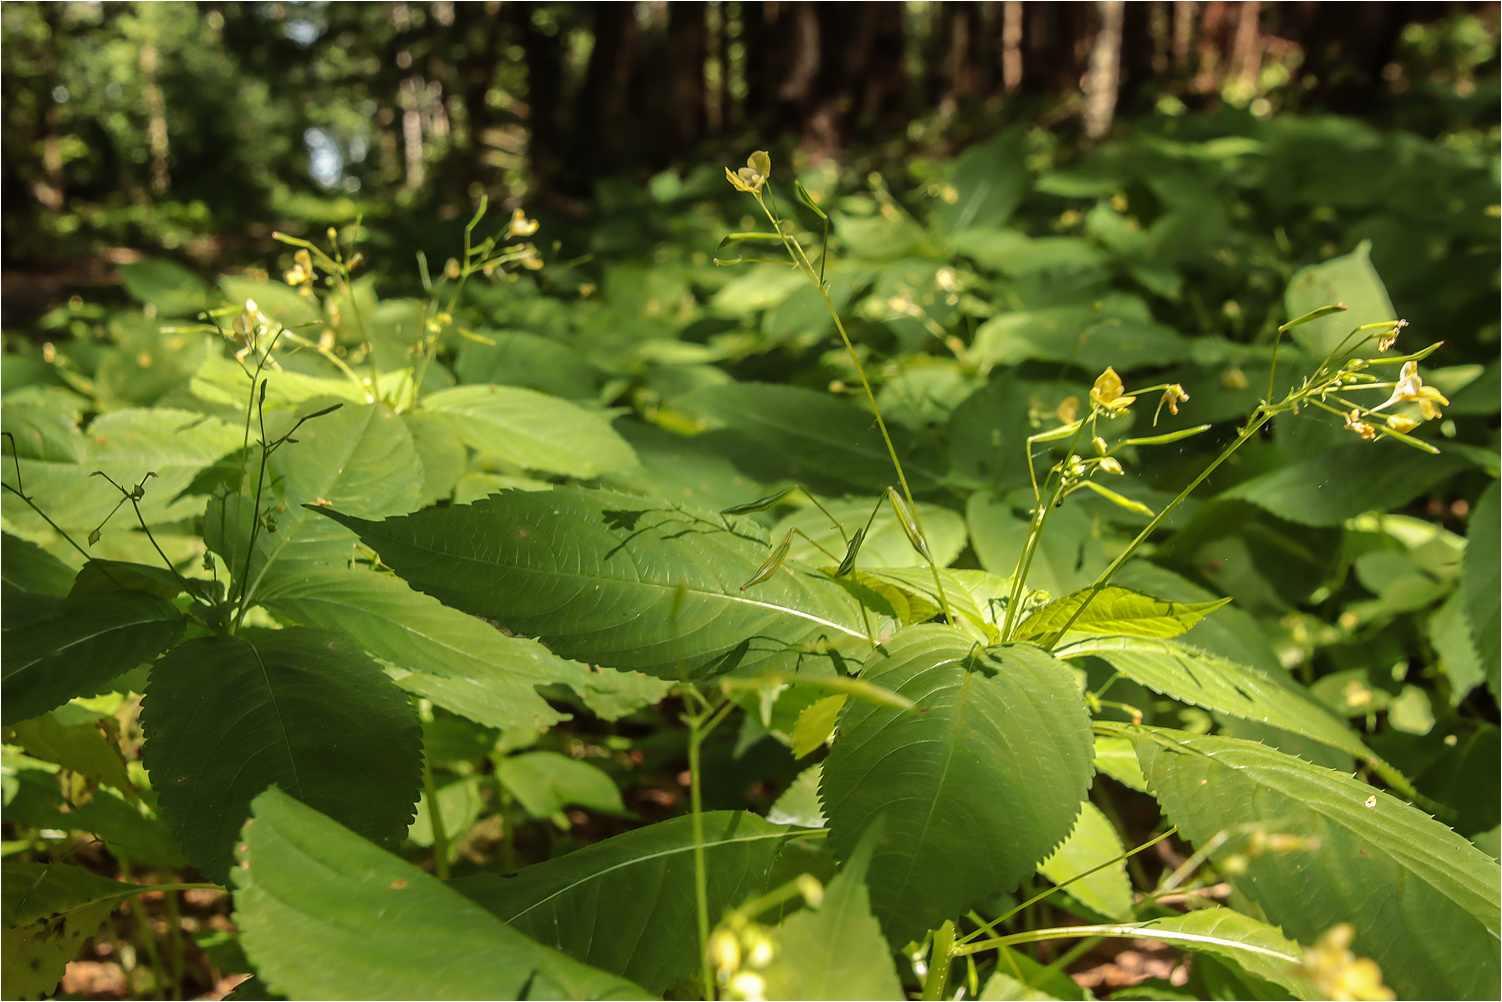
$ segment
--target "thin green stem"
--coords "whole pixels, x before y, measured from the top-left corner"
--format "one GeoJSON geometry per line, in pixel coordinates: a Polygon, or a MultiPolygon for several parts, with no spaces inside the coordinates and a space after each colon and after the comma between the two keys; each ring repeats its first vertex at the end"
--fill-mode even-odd
{"type": "Polygon", "coordinates": [[[955,929],[953,921],[946,920],[934,934],[927,973],[924,982],[922,998],[925,1002],[937,1002],[945,997],[952,961],[955,955],[955,929]]]}
{"type": "MultiPolygon", "coordinates": [[[[795,265],[811,279],[820,294],[859,377],[910,510],[919,536],[927,541],[915,499],[871,385],[837,310],[829,296],[827,287],[809,261],[799,242],[785,232],[779,219],[766,204],[761,195],[756,194],[757,201],[780,236],[784,246],[795,265]]],[[[942,610],[947,621],[953,623],[955,619],[950,609],[937,565],[930,554],[926,555],[933,577],[942,610]]]]}
{"type": "Polygon", "coordinates": [[[1089,593],[1074,611],[1045,649],[1052,649],[1121,567],[1179,505],[1185,500],[1223,463],[1247,441],[1251,439],[1279,408],[1273,408],[1263,405],[1254,414],[1253,418],[1232,443],[1188,485],[1152,520],[1099,576],[1093,584],[1089,593]]]}
{"type": "Polygon", "coordinates": [[[709,910],[707,892],[707,872],[703,830],[700,745],[704,735],[700,732],[701,716],[688,716],[689,733],[688,750],[690,778],[690,804],[694,841],[695,898],[701,972],[705,1000],[712,1000],[715,996],[715,979],[708,951],[709,929],[709,910]]]}
{"type": "Polygon", "coordinates": [[[448,881],[450,869],[449,858],[449,839],[442,816],[431,760],[425,752],[423,760],[423,784],[433,841],[434,863],[434,871],[439,880],[448,881]]]}

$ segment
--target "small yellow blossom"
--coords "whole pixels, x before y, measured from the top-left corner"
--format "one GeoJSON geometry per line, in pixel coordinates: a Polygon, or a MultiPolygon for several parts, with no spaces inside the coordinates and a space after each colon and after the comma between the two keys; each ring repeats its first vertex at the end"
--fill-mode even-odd
{"type": "Polygon", "coordinates": [[[1112,457],[1105,457],[1099,461],[1099,465],[1102,470],[1109,473],[1117,475],[1122,475],[1124,471],[1118,460],[1112,457]]]}
{"type": "Polygon", "coordinates": [[[1345,428],[1358,434],[1364,439],[1371,440],[1376,438],[1376,429],[1370,424],[1361,419],[1363,415],[1359,409],[1353,409],[1345,415],[1345,428]]]}
{"type": "Polygon", "coordinates": [[[1379,411],[1397,402],[1418,402],[1424,421],[1433,420],[1443,416],[1438,404],[1449,405],[1449,400],[1436,388],[1424,385],[1418,371],[1418,362],[1410,361],[1403,365],[1397,385],[1389,399],[1372,410],[1379,411]]]}
{"type": "Polygon", "coordinates": [[[734,173],[726,167],[727,180],[739,191],[759,196],[766,180],[770,173],[771,165],[769,153],[758,150],[749,156],[747,166],[734,173]]]}
{"type": "Polygon", "coordinates": [[[315,276],[310,254],[306,249],[300,249],[294,255],[294,265],[284,273],[284,279],[287,284],[294,287],[309,285],[313,283],[315,276]]]}
{"type": "Polygon", "coordinates": [[[538,230],[539,225],[536,220],[528,219],[521,208],[516,208],[508,224],[504,239],[511,239],[518,236],[530,236],[538,230]]]}
{"type": "Polygon", "coordinates": [[[1312,947],[1306,950],[1299,968],[1316,985],[1323,997],[1342,1002],[1384,1002],[1397,998],[1392,990],[1383,984],[1380,967],[1372,959],[1356,957],[1350,949],[1356,931],[1350,923],[1341,923],[1327,930],[1312,947]]]}
{"type": "Polygon", "coordinates": [[[1169,407],[1171,414],[1175,415],[1179,413],[1177,406],[1179,402],[1186,402],[1191,398],[1180,384],[1170,384],[1164,391],[1162,403],[1169,407]]]}
{"type": "Polygon", "coordinates": [[[1409,417],[1402,415],[1395,414],[1387,416],[1386,423],[1390,429],[1399,433],[1405,434],[1410,432],[1419,426],[1419,422],[1409,417]]]}
{"type": "Polygon", "coordinates": [[[1388,350],[1395,344],[1402,329],[1407,326],[1407,320],[1398,320],[1395,324],[1379,341],[1378,348],[1380,352],[1384,352],[1388,350]]]}
{"type": "Polygon", "coordinates": [[[1080,403],[1079,399],[1074,396],[1069,396],[1060,403],[1054,416],[1063,424],[1071,424],[1077,419],[1080,403]]]}
{"type": "Polygon", "coordinates": [[[1100,407],[1112,412],[1122,411],[1135,401],[1135,396],[1123,395],[1123,383],[1113,368],[1108,367],[1096,380],[1090,393],[1091,400],[1100,407]]]}

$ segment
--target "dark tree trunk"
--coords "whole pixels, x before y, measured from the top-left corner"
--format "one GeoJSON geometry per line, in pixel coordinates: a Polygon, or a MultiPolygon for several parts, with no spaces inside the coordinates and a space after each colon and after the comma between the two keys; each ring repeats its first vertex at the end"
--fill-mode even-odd
{"type": "Polygon", "coordinates": [[[527,73],[528,146],[531,171],[537,185],[543,192],[550,191],[559,180],[561,151],[560,147],[561,78],[563,63],[562,40],[556,35],[548,35],[536,27],[532,15],[538,4],[527,2],[513,6],[523,47],[527,73]]]}
{"type": "Polygon", "coordinates": [[[676,0],[668,5],[669,15],[664,73],[668,76],[667,98],[668,102],[669,148],[665,151],[674,159],[684,156],[706,131],[706,107],[705,66],[707,47],[706,7],[704,3],[676,0]]]}

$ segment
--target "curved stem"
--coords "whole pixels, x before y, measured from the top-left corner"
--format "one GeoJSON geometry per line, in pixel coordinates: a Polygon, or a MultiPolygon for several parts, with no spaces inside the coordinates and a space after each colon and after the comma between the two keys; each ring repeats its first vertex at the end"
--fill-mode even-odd
{"type": "MultiPolygon", "coordinates": [[[[785,248],[796,266],[812,280],[824,301],[863,387],[910,510],[919,535],[926,540],[916,502],[871,385],[837,310],[828,293],[827,287],[809,261],[799,242],[784,231],[780,220],[757,193],[757,201],[781,238],[785,248]]],[[[928,560],[942,610],[948,623],[955,622],[937,567],[930,553],[928,560]]]]}

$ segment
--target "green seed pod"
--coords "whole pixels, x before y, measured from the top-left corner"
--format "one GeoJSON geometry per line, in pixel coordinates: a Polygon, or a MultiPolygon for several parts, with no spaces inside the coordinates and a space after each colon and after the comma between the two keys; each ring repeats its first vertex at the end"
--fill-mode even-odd
{"type": "Polygon", "coordinates": [[[789,551],[794,531],[790,529],[773,550],[771,555],[752,578],[740,587],[741,592],[747,588],[765,581],[772,577],[781,565],[789,551]]]}

